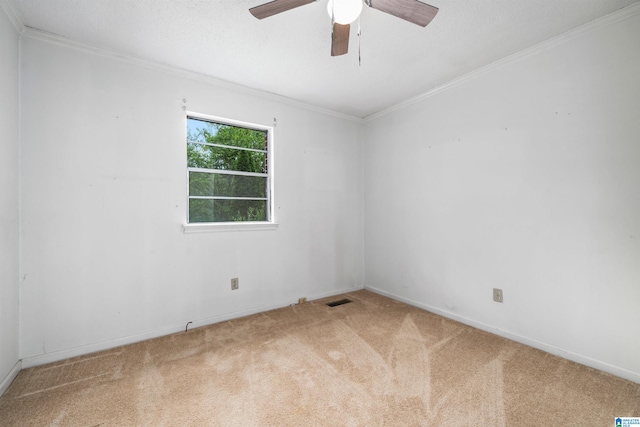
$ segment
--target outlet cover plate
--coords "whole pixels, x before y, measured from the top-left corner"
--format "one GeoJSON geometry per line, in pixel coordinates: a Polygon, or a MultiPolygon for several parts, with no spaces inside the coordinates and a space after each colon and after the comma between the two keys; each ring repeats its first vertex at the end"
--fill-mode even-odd
{"type": "Polygon", "coordinates": [[[497,288],[493,288],[493,300],[496,302],[503,303],[503,293],[502,289],[497,288]]]}
{"type": "Polygon", "coordinates": [[[232,278],[231,281],[231,288],[232,290],[236,290],[239,289],[239,279],[237,278],[232,278]]]}

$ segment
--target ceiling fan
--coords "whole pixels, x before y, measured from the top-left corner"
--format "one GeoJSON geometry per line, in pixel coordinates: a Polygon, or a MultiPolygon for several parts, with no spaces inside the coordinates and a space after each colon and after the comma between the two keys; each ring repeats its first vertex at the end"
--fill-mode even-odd
{"type": "MultiPolygon", "coordinates": [[[[438,12],[438,8],[416,0],[329,0],[327,9],[333,24],[331,53],[332,57],[348,53],[348,47],[350,28],[350,24],[358,18],[362,9],[362,1],[370,7],[424,27],[431,22],[438,12]]],[[[249,9],[250,13],[258,19],[263,19],[318,0],[274,0],[267,3],[249,9]]]]}

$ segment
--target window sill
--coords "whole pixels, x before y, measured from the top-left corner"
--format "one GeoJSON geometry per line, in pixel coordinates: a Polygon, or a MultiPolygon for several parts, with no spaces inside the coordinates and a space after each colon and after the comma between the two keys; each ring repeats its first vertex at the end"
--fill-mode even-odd
{"type": "Polygon", "coordinates": [[[183,230],[184,234],[230,231],[253,231],[276,230],[278,226],[278,223],[270,222],[221,222],[219,223],[201,223],[183,224],[183,230]]]}

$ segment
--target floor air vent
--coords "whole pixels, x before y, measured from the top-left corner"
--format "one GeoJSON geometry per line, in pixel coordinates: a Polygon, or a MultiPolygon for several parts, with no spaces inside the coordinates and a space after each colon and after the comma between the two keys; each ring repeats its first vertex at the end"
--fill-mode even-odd
{"type": "Polygon", "coordinates": [[[352,302],[351,300],[347,299],[343,299],[341,300],[340,300],[328,303],[326,305],[330,307],[334,307],[352,302]]]}

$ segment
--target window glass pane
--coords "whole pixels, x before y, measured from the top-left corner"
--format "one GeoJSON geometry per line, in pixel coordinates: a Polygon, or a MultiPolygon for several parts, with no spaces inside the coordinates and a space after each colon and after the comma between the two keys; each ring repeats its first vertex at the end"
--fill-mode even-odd
{"type": "Polygon", "coordinates": [[[254,221],[267,221],[266,213],[267,201],[243,200],[221,200],[189,199],[189,223],[208,222],[254,221]]]}
{"type": "Polygon", "coordinates": [[[250,176],[220,174],[199,172],[189,172],[189,196],[212,196],[235,197],[244,197],[267,198],[267,178],[250,176]]]}
{"type": "Polygon", "coordinates": [[[189,199],[189,223],[210,222],[214,222],[213,215],[213,204],[214,200],[193,199],[189,199]]]}
{"type": "Polygon", "coordinates": [[[238,171],[260,173],[267,173],[266,153],[235,149],[233,148],[215,147],[194,143],[187,143],[187,149],[188,167],[238,171]]]}
{"type": "Polygon", "coordinates": [[[231,125],[215,122],[215,117],[210,120],[187,117],[187,152],[188,184],[188,222],[194,223],[203,222],[260,221],[268,221],[270,217],[270,168],[268,151],[271,137],[267,130],[256,130],[253,125],[231,125]],[[243,197],[249,200],[236,200],[243,197]]]}
{"type": "Polygon", "coordinates": [[[187,137],[188,141],[208,142],[208,143],[263,150],[267,150],[267,131],[250,129],[217,123],[209,122],[192,118],[187,118],[187,137]]]}

